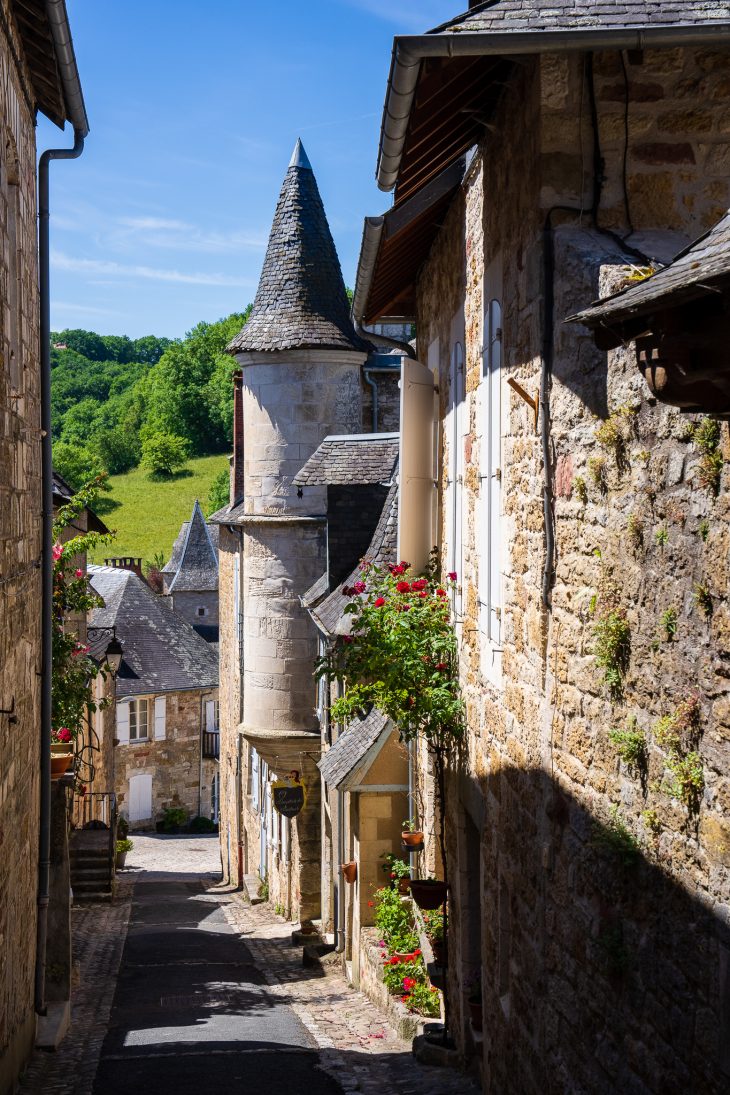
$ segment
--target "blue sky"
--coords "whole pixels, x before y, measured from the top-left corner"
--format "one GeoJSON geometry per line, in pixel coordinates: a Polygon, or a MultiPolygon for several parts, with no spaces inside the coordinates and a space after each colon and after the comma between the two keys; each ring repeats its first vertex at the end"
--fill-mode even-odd
{"type": "MultiPolygon", "coordinates": [[[[51,165],[52,328],[78,327],[134,337],[150,333],[178,338],[200,320],[211,321],[243,307],[253,299],[278,192],[297,136],[301,137],[316,174],[347,283],[353,284],[364,215],[381,213],[391,202],[374,184],[377,143],[393,35],[422,32],[457,14],[460,4],[444,0],[285,0],[259,4],[248,0],[171,0],[66,0],[91,127],[84,154],[78,161],[51,165]]],[[[38,150],[71,143],[71,137],[41,118],[38,129],[38,150]]]]}

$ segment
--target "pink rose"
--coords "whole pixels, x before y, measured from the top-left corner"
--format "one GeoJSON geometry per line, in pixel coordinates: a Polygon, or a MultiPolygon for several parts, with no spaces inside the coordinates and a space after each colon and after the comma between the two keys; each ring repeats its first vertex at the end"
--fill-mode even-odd
{"type": "Polygon", "coordinates": [[[78,580],[78,578],[82,578],[84,576],[84,572],[82,569],[78,568],[75,572],[75,576],[78,580]]]}
{"type": "Polygon", "coordinates": [[[353,589],[356,593],[361,594],[366,591],[366,584],[364,581],[360,580],[354,583],[353,589]]]}
{"type": "Polygon", "coordinates": [[[59,541],[57,541],[53,546],[52,552],[53,560],[56,561],[60,559],[63,553],[63,547],[59,541]]]}

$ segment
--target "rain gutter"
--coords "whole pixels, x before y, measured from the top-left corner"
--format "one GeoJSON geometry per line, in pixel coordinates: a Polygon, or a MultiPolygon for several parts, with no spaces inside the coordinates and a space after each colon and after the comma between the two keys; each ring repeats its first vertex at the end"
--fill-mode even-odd
{"type": "Polygon", "coordinates": [[[50,202],[49,169],[52,160],[75,159],[81,155],[89,128],[64,0],[46,0],[45,8],[53,39],[68,117],[74,128],[73,148],[48,149],[41,155],[38,168],[38,236],[41,391],[42,538],[41,675],[40,776],[39,856],[38,867],[38,907],[34,999],[35,1012],[43,1016],[46,1012],[45,990],[50,882],[51,807],[52,648],[53,546],[53,493],[51,415],[50,303],[50,249],[49,230],[50,202]]]}
{"type": "Polygon", "coordinates": [[[494,33],[490,32],[441,33],[417,36],[397,36],[394,41],[381,126],[381,133],[375,177],[380,190],[391,191],[396,185],[422,61],[435,58],[523,55],[556,52],[587,52],[606,49],[623,50],[639,50],[652,46],[659,47],[727,43],[730,39],[730,22],[708,22],[695,25],[671,25],[609,30],[573,30],[494,33]]]}

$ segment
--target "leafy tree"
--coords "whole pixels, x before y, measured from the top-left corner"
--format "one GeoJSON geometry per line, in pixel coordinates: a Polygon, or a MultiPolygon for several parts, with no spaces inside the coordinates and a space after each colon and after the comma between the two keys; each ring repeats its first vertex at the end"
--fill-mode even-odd
{"type": "Polygon", "coordinates": [[[141,449],[141,465],[153,475],[166,476],[171,476],[175,470],[183,466],[189,456],[189,447],[186,439],[177,435],[163,431],[153,431],[148,434],[142,442],[141,449]]]}
{"type": "Polygon", "coordinates": [[[173,343],[171,339],[149,335],[134,340],[134,351],[132,359],[133,361],[148,365],[153,365],[157,363],[167,348],[173,343]]]}
{"type": "Polygon", "coordinates": [[[95,333],[81,329],[66,329],[57,333],[52,333],[51,338],[52,343],[61,343],[92,361],[102,361],[109,357],[102,337],[95,333]]]}
{"type": "Polygon", "coordinates": [[[106,471],[111,475],[123,473],[138,465],[141,453],[141,447],[137,433],[127,430],[122,425],[114,428],[100,431],[95,438],[95,448],[106,471]]]}
{"type": "Polygon", "coordinates": [[[55,468],[74,490],[80,490],[85,484],[101,475],[104,470],[99,456],[90,449],[80,445],[63,442],[58,442],[53,445],[53,463],[55,468]]]}
{"type": "Polygon", "coordinates": [[[230,499],[230,472],[228,468],[223,468],[215,477],[212,482],[208,495],[206,517],[229,504],[230,499]]]}

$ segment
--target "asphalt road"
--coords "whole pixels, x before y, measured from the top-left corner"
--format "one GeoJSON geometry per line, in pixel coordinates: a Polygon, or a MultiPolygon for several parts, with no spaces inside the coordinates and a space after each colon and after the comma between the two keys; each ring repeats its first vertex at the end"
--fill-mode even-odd
{"type": "Polygon", "coordinates": [[[318,1054],[314,1041],[289,1006],[269,991],[246,946],[228,924],[215,894],[206,894],[198,881],[177,879],[172,874],[165,880],[136,881],[131,917],[107,1034],[102,1047],[93,1095],[168,1095],[202,1095],[239,1092],[290,1095],[342,1095],[339,1085],[318,1068],[318,1054]]]}

